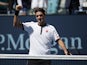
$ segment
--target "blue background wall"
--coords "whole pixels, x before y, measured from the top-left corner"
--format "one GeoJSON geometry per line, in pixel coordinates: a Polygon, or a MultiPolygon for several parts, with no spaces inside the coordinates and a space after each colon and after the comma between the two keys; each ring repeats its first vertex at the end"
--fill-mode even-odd
{"type": "MultiPolygon", "coordinates": [[[[76,16],[78,15],[70,16],[66,15],[62,16],[54,15],[52,16],[46,16],[46,22],[55,26],[57,30],[64,42],[65,42],[66,46],[73,55],[85,55],[87,54],[86,50],[87,52],[87,43],[86,45],[87,41],[87,29],[86,31],[87,25],[87,16],[76,16]]],[[[12,22],[13,24],[13,16],[0,16],[0,51],[1,55],[3,53],[13,54],[11,53],[20,54],[27,54],[28,52],[29,44],[28,39],[27,32],[24,31],[20,29],[14,28],[12,22]]],[[[51,49],[52,53],[52,54],[56,54],[63,55],[64,54],[60,47],[54,42],[53,44],[53,48],[51,49]]],[[[22,22],[32,21],[32,20],[36,21],[36,20],[34,16],[21,16],[19,17],[22,22]]],[[[56,64],[56,61],[58,65],[61,64],[61,61],[57,62],[56,60],[52,62],[55,64],[56,64]]],[[[26,62],[26,60],[22,60],[17,62],[21,63],[19,62],[23,61],[26,62]]],[[[82,61],[81,60],[82,64],[80,63],[81,65],[86,61],[82,61]]],[[[3,64],[0,62],[0,65],[3,65],[6,63],[3,64]]],[[[72,64],[70,65],[74,65],[71,62],[73,61],[69,62],[72,64]]],[[[79,64],[80,61],[76,62],[79,64]]],[[[4,60],[0,60],[1,61],[5,61],[4,60]]],[[[67,60],[65,63],[68,62],[67,60]]],[[[84,65],[87,64],[86,62],[84,65]]],[[[24,63],[20,64],[22,65],[24,63]]]]}

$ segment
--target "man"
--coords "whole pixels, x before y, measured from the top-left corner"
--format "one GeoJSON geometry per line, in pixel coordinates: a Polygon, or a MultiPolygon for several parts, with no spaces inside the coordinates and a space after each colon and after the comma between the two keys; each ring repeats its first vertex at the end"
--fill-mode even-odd
{"type": "MultiPolygon", "coordinates": [[[[20,6],[16,6],[16,12],[15,12],[13,25],[16,27],[20,28],[28,32],[30,41],[30,46],[29,55],[34,55],[32,56],[39,55],[50,55],[51,53],[50,52],[52,40],[53,42],[54,40],[61,46],[64,51],[64,52],[67,56],[69,53],[66,48],[63,42],[60,38],[59,35],[54,27],[55,26],[50,25],[45,22],[45,10],[41,8],[37,8],[35,11],[35,15],[37,20],[37,22],[32,22],[34,21],[30,22],[22,23],[18,20],[18,11],[22,9],[21,8],[20,6]]],[[[46,65],[50,65],[50,61],[44,60],[30,60],[30,61],[29,65],[46,65]],[[39,61],[39,64],[38,63],[39,61]]]]}

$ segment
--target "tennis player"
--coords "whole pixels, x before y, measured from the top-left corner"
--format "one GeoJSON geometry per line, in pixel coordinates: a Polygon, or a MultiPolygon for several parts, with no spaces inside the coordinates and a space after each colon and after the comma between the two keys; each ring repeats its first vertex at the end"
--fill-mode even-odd
{"type": "MultiPolygon", "coordinates": [[[[43,55],[50,55],[51,54],[50,51],[52,44],[51,46],[52,41],[56,41],[62,48],[64,51],[65,55],[68,55],[69,53],[65,46],[63,41],[61,39],[54,26],[46,23],[45,18],[45,10],[41,8],[37,8],[35,11],[35,15],[37,20],[37,22],[32,21],[30,22],[26,22],[24,23],[20,22],[19,17],[18,19],[18,14],[21,9],[21,7],[17,5],[16,7],[16,11],[14,17],[13,25],[18,28],[20,28],[28,32],[29,37],[30,41],[30,47],[29,54],[30,56],[43,55]]],[[[28,65],[50,65],[50,61],[48,60],[41,60],[37,59],[39,60],[29,60],[28,65]]]]}

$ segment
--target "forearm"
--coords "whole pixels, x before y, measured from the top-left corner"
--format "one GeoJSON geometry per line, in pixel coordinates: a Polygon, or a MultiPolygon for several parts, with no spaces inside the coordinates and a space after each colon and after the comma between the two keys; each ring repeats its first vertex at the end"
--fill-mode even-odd
{"type": "Polygon", "coordinates": [[[64,43],[60,38],[58,41],[59,46],[61,46],[61,47],[64,51],[64,52],[67,56],[68,52],[68,51],[64,43]]]}
{"type": "Polygon", "coordinates": [[[18,13],[14,15],[13,24],[14,27],[20,28],[24,29],[23,28],[22,22],[19,20],[18,16],[18,13]]]}
{"type": "Polygon", "coordinates": [[[18,16],[14,15],[13,24],[14,28],[15,27],[17,26],[19,21],[18,20],[18,16]]]}
{"type": "Polygon", "coordinates": [[[0,1],[0,5],[7,6],[8,4],[9,3],[1,2],[0,1]]]}
{"type": "Polygon", "coordinates": [[[17,5],[16,8],[14,17],[13,22],[13,26],[15,27],[22,28],[23,30],[23,26],[18,17],[19,11],[23,8],[21,6],[17,5]]]}

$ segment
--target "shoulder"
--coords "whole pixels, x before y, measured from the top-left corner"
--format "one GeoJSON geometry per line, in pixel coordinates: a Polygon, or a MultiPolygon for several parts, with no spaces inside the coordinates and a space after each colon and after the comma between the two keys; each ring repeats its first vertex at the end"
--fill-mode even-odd
{"type": "Polygon", "coordinates": [[[49,24],[46,25],[53,30],[56,28],[52,25],[50,24],[49,24]]]}
{"type": "Polygon", "coordinates": [[[23,22],[23,24],[30,24],[31,23],[32,24],[36,22],[32,21],[28,22],[30,21],[25,21],[27,22],[23,22]]]}
{"type": "Polygon", "coordinates": [[[30,25],[28,26],[32,25],[35,25],[37,23],[33,21],[29,21],[31,22],[24,22],[21,24],[26,25],[30,25]]]}

